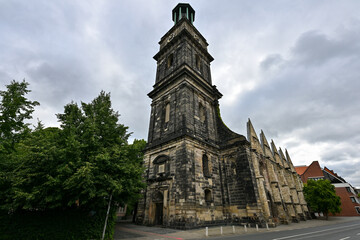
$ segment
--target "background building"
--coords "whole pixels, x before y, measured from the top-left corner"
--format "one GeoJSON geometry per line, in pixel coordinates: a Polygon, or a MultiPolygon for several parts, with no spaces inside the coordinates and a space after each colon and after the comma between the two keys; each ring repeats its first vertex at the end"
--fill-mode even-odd
{"type": "Polygon", "coordinates": [[[308,166],[296,166],[295,168],[297,172],[300,176],[304,184],[310,179],[317,180],[321,179],[325,179],[330,180],[335,187],[336,194],[341,198],[341,209],[342,209],[340,213],[336,214],[336,216],[360,216],[360,201],[357,195],[357,190],[348,183],[341,177],[332,170],[328,169],[327,167],[321,168],[318,161],[314,161],[308,166]]]}

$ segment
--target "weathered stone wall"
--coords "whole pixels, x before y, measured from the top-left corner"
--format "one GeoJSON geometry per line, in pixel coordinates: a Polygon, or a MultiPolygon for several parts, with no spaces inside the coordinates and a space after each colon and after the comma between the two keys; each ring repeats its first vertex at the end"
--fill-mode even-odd
{"type": "Polygon", "coordinates": [[[286,223],[293,221],[305,220],[308,215],[308,210],[305,202],[299,177],[296,172],[289,155],[287,151],[283,152],[281,149],[277,150],[273,141],[271,143],[271,149],[264,134],[261,130],[261,142],[260,142],[249,119],[248,124],[248,136],[253,152],[253,159],[255,171],[257,175],[258,183],[260,190],[259,192],[265,217],[269,217],[273,221],[286,223]],[[267,209],[265,202],[266,197],[269,204],[269,209],[267,209]]]}
{"type": "Polygon", "coordinates": [[[287,223],[304,219],[307,211],[306,204],[302,192],[302,186],[291,162],[289,155],[277,150],[273,142],[269,145],[262,131],[259,140],[250,121],[247,126],[248,138],[233,132],[221,120],[218,101],[222,95],[211,83],[210,63],[213,59],[207,51],[207,42],[196,29],[186,19],[182,19],[160,40],[160,50],[154,57],[157,62],[157,73],[154,88],[148,95],[152,99],[148,141],[144,159],[146,187],[143,192],[143,197],[138,203],[137,222],[148,225],[161,225],[169,227],[186,229],[208,225],[230,223],[256,223],[262,226],[266,223],[275,225],[279,222],[287,223]]]}

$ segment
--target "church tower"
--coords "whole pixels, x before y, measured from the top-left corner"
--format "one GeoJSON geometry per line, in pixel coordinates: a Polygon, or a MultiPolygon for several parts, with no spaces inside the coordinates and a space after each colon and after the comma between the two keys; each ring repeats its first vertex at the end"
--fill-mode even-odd
{"type": "Polygon", "coordinates": [[[194,26],[195,16],[195,10],[188,4],[179,3],[172,11],[172,18],[174,25],[160,40],[160,51],[153,57],[157,62],[156,80],[152,91],[147,95],[152,99],[150,120],[147,146],[144,154],[145,177],[147,186],[143,193],[143,197],[139,204],[136,218],[138,223],[149,225],[161,225],[169,227],[187,229],[212,224],[220,224],[226,222],[253,222],[264,223],[271,217],[268,203],[262,203],[260,190],[264,188],[263,182],[260,189],[256,178],[250,144],[244,136],[235,133],[228,129],[221,120],[218,101],[223,96],[212,83],[210,65],[214,59],[207,51],[208,42],[194,26]]]}

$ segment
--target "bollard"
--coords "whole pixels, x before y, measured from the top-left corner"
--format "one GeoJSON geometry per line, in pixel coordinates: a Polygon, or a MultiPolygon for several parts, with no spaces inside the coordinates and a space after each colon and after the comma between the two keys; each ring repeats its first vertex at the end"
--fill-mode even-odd
{"type": "Polygon", "coordinates": [[[269,230],[269,227],[267,222],[266,225],[267,230],[269,230]]]}
{"type": "Polygon", "coordinates": [[[245,232],[247,232],[247,226],[245,224],[244,227],[245,232]]]}
{"type": "Polygon", "coordinates": [[[221,235],[223,235],[223,227],[221,225],[220,230],[221,235]]]}
{"type": "Polygon", "coordinates": [[[235,234],[235,226],[232,226],[233,233],[235,234]]]}
{"type": "Polygon", "coordinates": [[[258,231],[258,224],[256,224],[256,231],[258,231]]]}
{"type": "Polygon", "coordinates": [[[208,236],[208,227],[205,228],[205,234],[207,238],[208,236]]]}

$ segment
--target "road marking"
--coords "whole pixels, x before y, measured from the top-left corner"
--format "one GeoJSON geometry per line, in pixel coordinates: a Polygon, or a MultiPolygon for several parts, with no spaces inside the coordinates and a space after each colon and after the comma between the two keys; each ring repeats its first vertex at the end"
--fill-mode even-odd
{"type": "Polygon", "coordinates": [[[347,237],[339,239],[340,240],[344,240],[349,238],[351,237],[347,237]]]}
{"type": "Polygon", "coordinates": [[[147,232],[139,230],[131,229],[122,227],[118,227],[118,229],[120,229],[124,231],[133,232],[141,233],[147,235],[152,235],[159,236],[167,238],[182,240],[183,240],[185,239],[181,238],[169,236],[164,235],[150,232],[147,232]]]}
{"type": "Polygon", "coordinates": [[[360,235],[360,233],[355,234],[358,235],[360,235]]]}
{"type": "Polygon", "coordinates": [[[292,238],[296,237],[303,236],[316,233],[324,232],[333,230],[338,229],[342,229],[350,227],[360,225],[358,224],[352,224],[354,225],[349,225],[344,227],[340,227],[328,229],[322,230],[306,233],[300,234],[289,236],[278,238],[272,239],[274,240],[278,240],[292,238]]]}

